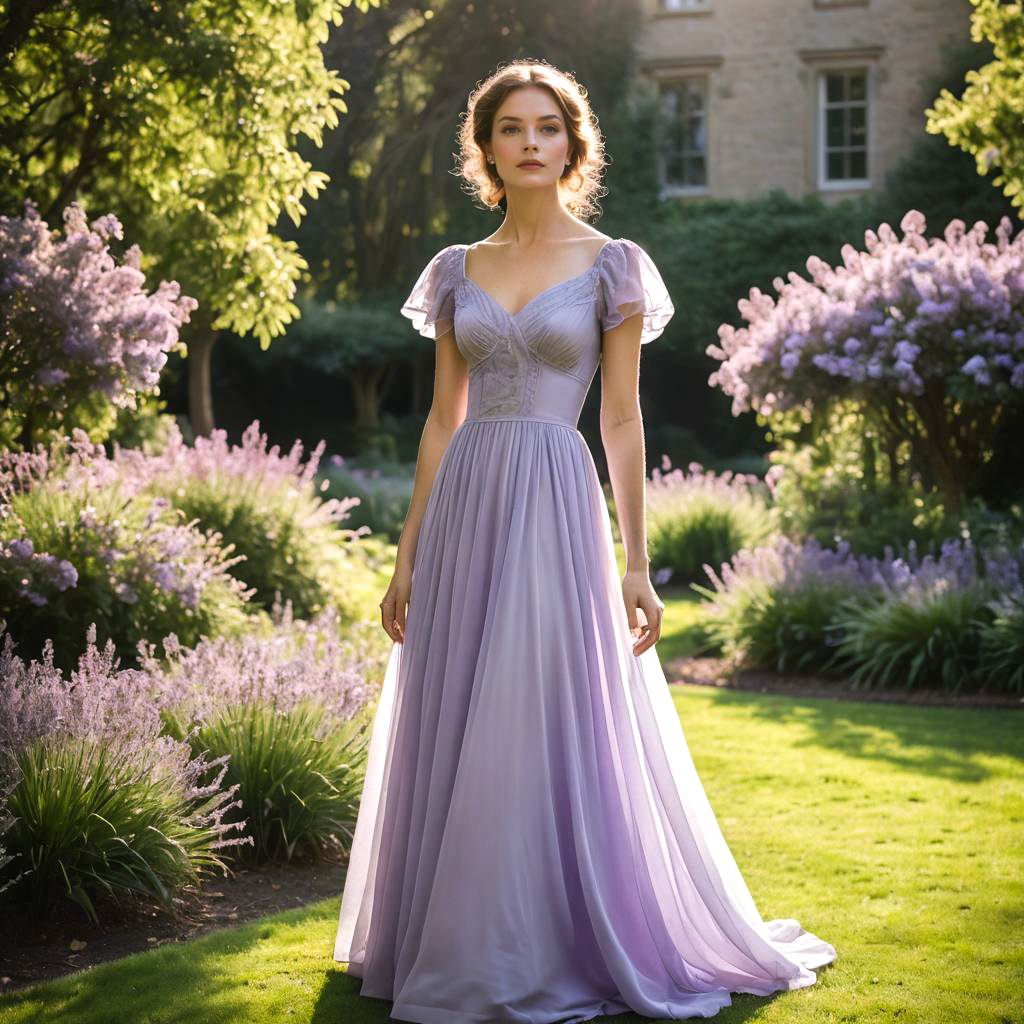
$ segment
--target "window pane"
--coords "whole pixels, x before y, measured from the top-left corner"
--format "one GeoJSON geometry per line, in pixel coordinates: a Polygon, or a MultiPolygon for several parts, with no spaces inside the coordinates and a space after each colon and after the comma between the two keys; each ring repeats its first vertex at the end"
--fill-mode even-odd
{"type": "Polygon", "coordinates": [[[866,140],[866,109],[863,107],[854,107],[849,110],[849,119],[850,131],[849,142],[854,145],[863,146],[866,140]]]}
{"type": "Polygon", "coordinates": [[[843,131],[843,109],[833,109],[826,112],[826,146],[831,149],[836,148],[842,145],[844,140],[843,131]]]}

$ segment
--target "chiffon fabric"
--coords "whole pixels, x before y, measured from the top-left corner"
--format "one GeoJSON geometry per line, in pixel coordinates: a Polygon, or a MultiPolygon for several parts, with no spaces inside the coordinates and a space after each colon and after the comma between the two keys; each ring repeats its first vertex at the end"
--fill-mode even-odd
{"type": "Polygon", "coordinates": [[[373,723],[364,785],[343,893],[333,957],[362,981],[360,994],[393,1001],[391,1019],[432,1024],[577,1022],[630,1011],[656,1018],[709,1017],[731,1002],[732,991],[761,995],[815,984],[815,969],[836,959],[836,950],[789,918],[763,921],[729,850],[692,761],[655,647],[634,656],[606,506],[593,458],[576,424],[610,330],[632,316],[642,316],[642,343],[658,338],[675,311],[664,282],[649,256],[635,241],[607,240],[588,270],[546,289],[517,311],[508,310],[466,275],[466,245],[450,245],[430,259],[401,310],[425,339],[439,339],[451,331],[469,367],[469,409],[443,454],[426,505],[416,549],[404,642],[393,644],[373,723]]]}

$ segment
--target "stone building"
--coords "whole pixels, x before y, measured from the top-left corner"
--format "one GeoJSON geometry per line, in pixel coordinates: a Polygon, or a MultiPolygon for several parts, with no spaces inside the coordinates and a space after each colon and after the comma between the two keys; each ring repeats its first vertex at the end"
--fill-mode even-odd
{"type": "Polygon", "coordinates": [[[843,197],[882,186],[886,173],[925,132],[925,110],[936,97],[927,90],[941,66],[946,42],[969,39],[970,0],[643,0],[646,18],[640,41],[641,91],[658,100],[660,123],[659,179],[664,197],[748,198],[778,187],[796,198],[815,192],[825,197],[843,197]]]}

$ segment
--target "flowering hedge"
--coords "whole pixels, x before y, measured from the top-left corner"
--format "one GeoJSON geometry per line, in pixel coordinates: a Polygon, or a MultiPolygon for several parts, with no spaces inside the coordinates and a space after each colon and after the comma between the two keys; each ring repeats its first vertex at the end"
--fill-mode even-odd
{"type": "Polygon", "coordinates": [[[214,430],[209,438],[197,437],[193,445],[186,445],[176,424],[170,423],[163,450],[154,453],[116,447],[111,463],[120,480],[130,481],[135,489],[163,498],[204,529],[214,531],[242,558],[230,570],[251,589],[252,605],[269,610],[275,602],[290,602],[298,616],[306,618],[333,604],[355,620],[361,613],[350,598],[353,578],[359,569],[356,542],[370,527],[353,530],[342,526],[359,497],[321,498],[329,481],[317,482],[316,475],[325,444],[322,440],[302,463],[303,445],[298,439],[286,455],[261,432],[258,419],[246,427],[239,445],[229,445],[225,430],[214,430]]]}

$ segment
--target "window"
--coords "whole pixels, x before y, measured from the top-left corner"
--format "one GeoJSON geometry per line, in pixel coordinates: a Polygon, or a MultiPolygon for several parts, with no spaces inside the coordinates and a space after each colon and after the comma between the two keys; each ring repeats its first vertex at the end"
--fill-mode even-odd
{"type": "Polygon", "coordinates": [[[659,98],[660,128],[660,174],[662,185],[672,189],[706,189],[707,182],[707,78],[702,76],[685,78],[660,83],[659,98]]]}
{"type": "Polygon", "coordinates": [[[823,70],[819,76],[819,181],[823,187],[843,185],[868,185],[868,78],[866,69],[823,70]]]}
{"type": "Polygon", "coordinates": [[[662,12],[673,13],[703,12],[711,9],[711,0],[658,0],[658,10],[662,12]]]}

